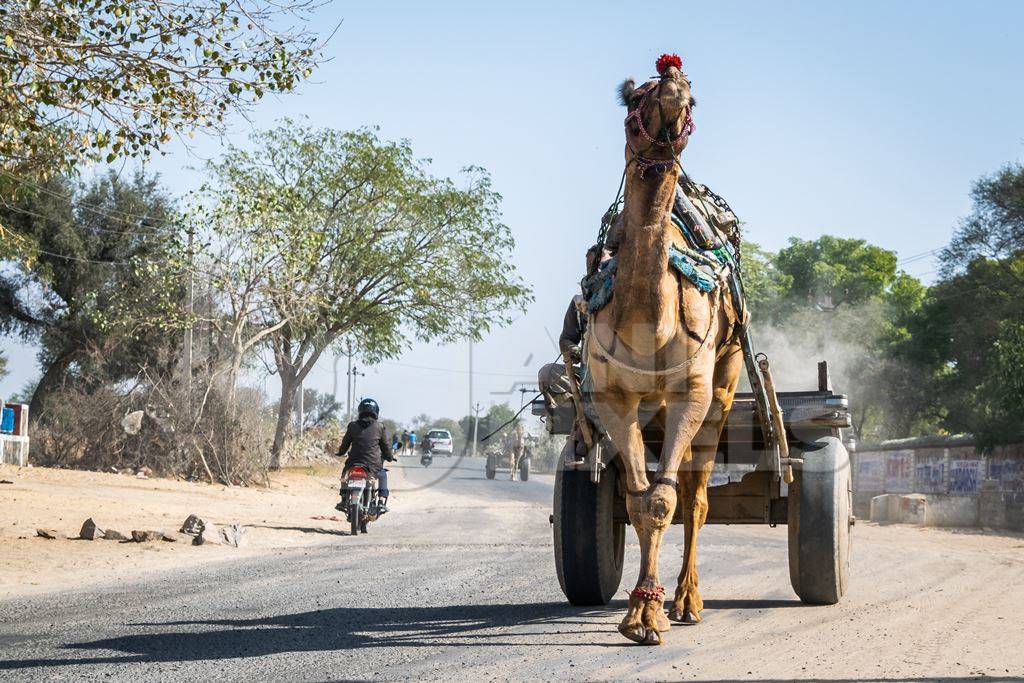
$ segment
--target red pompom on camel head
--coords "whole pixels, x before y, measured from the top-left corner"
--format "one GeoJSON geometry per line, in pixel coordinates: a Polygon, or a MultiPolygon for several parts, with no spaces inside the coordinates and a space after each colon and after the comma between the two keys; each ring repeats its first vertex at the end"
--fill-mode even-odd
{"type": "Polygon", "coordinates": [[[673,53],[672,54],[664,53],[656,60],[656,68],[657,72],[660,76],[664,76],[666,71],[670,67],[674,67],[681,71],[682,67],[682,60],[677,54],[673,53]]]}

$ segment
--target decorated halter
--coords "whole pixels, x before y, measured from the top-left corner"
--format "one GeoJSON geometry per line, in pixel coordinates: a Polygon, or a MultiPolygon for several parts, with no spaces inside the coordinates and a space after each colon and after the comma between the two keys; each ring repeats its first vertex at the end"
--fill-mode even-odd
{"type": "MultiPolygon", "coordinates": [[[[633,148],[627,139],[627,144],[633,154],[642,179],[647,170],[653,168],[660,172],[672,167],[677,161],[676,157],[682,150],[682,146],[695,129],[695,124],[692,117],[692,107],[687,105],[685,121],[678,135],[670,136],[663,119],[662,124],[663,140],[651,135],[645,127],[642,114],[647,100],[651,92],[657,89],[658,85],[651,85],[644,92],[638,105],[625,117],[623,125],[628,126],[631,120],[635,121],[640,134],[649,144],[644,153],[655,147],[670,148],[674,158],[665,160],[651,159],[643,156],[639,150],[633,148]]],[[[675,54],[664,54],[656,61],[656,69],[659,75],[663,74],[672,65],[681,71],[682,63],[681,58],[675,54]]]]}

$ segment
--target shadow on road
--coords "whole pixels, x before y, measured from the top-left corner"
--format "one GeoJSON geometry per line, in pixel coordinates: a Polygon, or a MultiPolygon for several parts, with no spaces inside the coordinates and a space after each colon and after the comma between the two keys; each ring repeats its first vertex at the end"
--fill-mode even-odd
{"type": "Polygon", "coordinates": [[[253,524],[252,527],[257,528],[261,528],[273,530],[296,531],[303,533],[313,533],[329,535],[346,536],[350,535],[349,531],[319,527],[305,526],[281,526],[261,524],[253,524]]]}
{"type": "Polygon", "coordinates": [[[536,626],[551,628],[529,629],[529,634],[545,636],[544,644],[563,646],[579,640],[582,626],[593,626],[595,618],[607,617],[621,611],[623,605],[584,609],[571,607],[562,603],[533,603],[512,605],[466,605],[446,607],[346,607],[255,619],[227,619],[130,624],[139,630],[163,629],[156,633],[143,633],[86,642],[66,644],[63,648],[84,653],[92,651],[115,651],[123,654],[92,657],[65,657],[0,661],[0,670],[51,667],[70,665],[154,662],[180,662],[258,657],[290,652],[341,651],[358,648],[378,648],[522,645],[509,642],[503,629],[536,626]],[[563,638],[552,637],[563,633],[573,635],[563,638]]]}

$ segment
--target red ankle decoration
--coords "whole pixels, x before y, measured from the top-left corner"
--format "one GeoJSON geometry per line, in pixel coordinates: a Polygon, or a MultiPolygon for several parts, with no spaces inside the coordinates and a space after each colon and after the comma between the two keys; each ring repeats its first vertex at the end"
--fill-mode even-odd
{"type": "Polygon", "coordinates": [[[630,594],[630,598],[638,598],[644,601],[649,601],[654,600],[663,601],[665,592],[664,586],[660,585],[652,589],[635,588],[630,594]]]}

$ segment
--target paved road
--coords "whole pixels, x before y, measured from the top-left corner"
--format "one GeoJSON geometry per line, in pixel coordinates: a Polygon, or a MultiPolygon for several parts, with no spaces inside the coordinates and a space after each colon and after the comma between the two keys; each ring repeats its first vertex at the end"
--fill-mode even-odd
{"type": "MultiPolygon", "coordinates": [[[[348,537],[339,524],[308,528],[309,533],[331,535],[330,544],[152,577],[138,583],[0,603],[0,680],[81,679],[154,680],[499,679],[894,679],[1007,677],[1024,675],[1024,538],[867,524],[856,526],[852,587],[842,604],[831,607],[802,606],[788,586],[785,528],[709,527],[703,536],[701,570],[706,608],[702,625],[673,627],[661,648],[635,647],[615,632],[625,600],[598,610],[567,607],[554,577],[548,520],[552,478],[539,476],[526,483],[484,479],[480,464],[441,458],[426,472],[405,458],[398,468],[393,512],[366,536],[348,537]]],[[[663,579],[669,586],[681,560],[681,532],[674,528],[663,549],[663,579]]],[[[625,586],[635,578],[637,554],[634,545],[627,549],[625,586]]]]}

